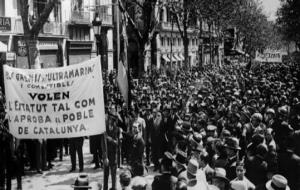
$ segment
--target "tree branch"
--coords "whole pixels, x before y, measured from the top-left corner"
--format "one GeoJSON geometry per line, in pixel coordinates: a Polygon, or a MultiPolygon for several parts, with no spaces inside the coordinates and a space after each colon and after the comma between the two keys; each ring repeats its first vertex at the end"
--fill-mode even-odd
{"type": "Polygon", "coordinates": [[[29,19],[29,15],[28,8],[29,10],[28,0],[23,0],[23,2],[21,4],[21,10],[22,22],[23,26],[24,34],[28,34],[30,31],[29,19]]]}
{"type": "Polygon", "coordinates": [[[31,31],[33,34],[38,35],[38,34],[43,27],[45,23],[48,19],[50,14],[52,11],[56,3],[58,3],[58,0],[50,0],[46,5],[43,11],[38,17],[36,22],[32,27],[31,31]]]}
{"type": "Polygon", "coordinates": [[[131,17],[125,9],[122,2],[120,1],[122,0],[118,0],[119,4],[119,8],[120,10],[128,20],[130,25],[132,26],[136,34],[140,41],[141,40],[143,39],[142,35],[139,30],[135,23],[131,17]]]}

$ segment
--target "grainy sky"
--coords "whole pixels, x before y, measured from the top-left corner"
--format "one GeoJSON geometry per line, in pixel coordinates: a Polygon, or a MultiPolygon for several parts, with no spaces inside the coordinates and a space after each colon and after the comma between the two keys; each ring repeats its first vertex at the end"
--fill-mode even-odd
{"type": "Polygon", "coordinates": [[[280,1],[278,0],[261,0],[262,2],[263,8],[264,6],[265,13],[269,18],[271,20],[275,20],[276,18],[276,12],[277,10],[280,6],[280,1]]]}

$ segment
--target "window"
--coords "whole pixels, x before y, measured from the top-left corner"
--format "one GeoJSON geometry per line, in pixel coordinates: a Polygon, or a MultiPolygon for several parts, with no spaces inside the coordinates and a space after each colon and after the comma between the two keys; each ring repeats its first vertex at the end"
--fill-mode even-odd
{"type": "Polygon", "coordinates": [[[164,15],[164,11],[163,8],[160,12],[160,21],[163,22],[164,15]]]}
{"type": "Polygon", "coordinates": [[[70,38],[71,40],[82,41],[89,41],[90,39],[90,37],[89,28],[85,28],[71,27],[70,30],[70,38]]]}
{"type": "Polygon", "coordinates": [[[5,16],[5,0],[0,0],[0,16],[5,16]]]}
{"type": "Polygon", "coordinates": [[[161,46],[164,46],[164,39],[165,38],[161,37],[161,46]]]}
{"type": "Polygon", "coordinates": [[[170,46],[170,38],[167,38],[167,45],[170,46]]]}
{"type": "Polygon", "coordinates": [[[180,38],[178,38],[177,41],[178,46],[180,46],[180,38]]]}
{"type": "MultiPolygon", "coordinates": [[[[20,16],[21,14],[21,6],[22,0],[16,0],[17,10],[17,15],[20,16]]],[[[0,1],[1,1],[2,0],[0,0],[0,1]]]]}

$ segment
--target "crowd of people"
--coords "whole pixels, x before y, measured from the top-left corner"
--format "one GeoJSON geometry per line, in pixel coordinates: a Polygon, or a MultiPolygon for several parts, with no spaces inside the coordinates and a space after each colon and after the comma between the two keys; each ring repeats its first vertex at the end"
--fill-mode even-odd
{"type": "MultiPolygon", "coordinates": [[[[112,189],[116,189],[116,183],[117,167],[121,165],[129,165],[120,175],[120,183],[123,189],[168,189],[173,190],[177,189],[232,190],[300,190],[300,184],[300,82],[300,66],[296,64],[264,64],[253,69],[229,65],[225,65],[221,68],[209,68],[199,69],[195,68],[166,75],[154,72],[137,80],[132,80],[130,87],[129,107],[125,104],[116,84],[114,74],[108,75],[105,86],[106,124],[106,134],[89,137],[90,149],[96,169],[103,167],[104,171],[104,190],[108,189],[109,172],[112,179],[112,189]],[[154,170],[161,174],[155,176],[151,186],[147,185],[145,177],[152,163],[154,170]]],[[[14,140],[5,129],[7,124],[3,123],[1,129],[0,154],[5,156],[0,158],[0,189],[4,189],[5,175],[7,180],[6,187],[10,190],[10,180],[15,173],[18,180],[18,188],[22,189],[20,177],[24,174],[24,167],[29,165],[32,170],[39,172],[43,169],[51,169],[52,165],[51,161],[55,159],[59,149],[59,158],[63,159],[63,154],[70,154],[72,165],[70,172],[76,171],[76,152],[78,156],[80,173],[84,171],[82,148],[85,137],[55,140],[14,140]]]]}

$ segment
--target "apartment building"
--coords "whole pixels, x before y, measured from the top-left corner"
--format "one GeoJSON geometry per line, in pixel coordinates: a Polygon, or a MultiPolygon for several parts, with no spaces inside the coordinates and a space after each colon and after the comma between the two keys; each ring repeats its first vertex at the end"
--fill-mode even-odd
{"type": "MultiPolygon", "coordinates": [[[[113,70],[113,35],[112,12],[111,8],[112,4],[112,0],[70,0],[66,1],[60,0],[55,6],[43,28],[40,32],[38,39],[38,49],[40,52],[40,61],[43,68],[64,66],[78,63],[96,56],[97,52],[97,48],[92,26],[92,21],[97,11],[102,21],[102,42],[99,42],[103,52],[107,52],[101,54],[102,65],[105,70],[113,70]]],[[[23,68],[28,68],[27,53],[24,37],[23,27],[21,17],[21,6],[22,0],[0,0],[0,54],[5,57],[6,62],[16,67],[23,68]]],[[[36,19],[43,10],[48,0],[29,0],[29,13],[32,20],[36,19]]]]}

